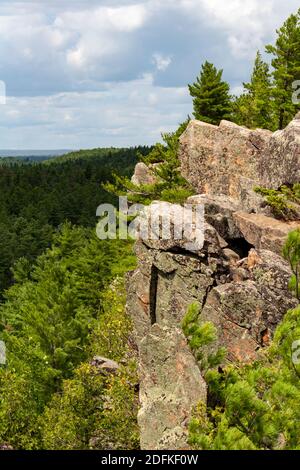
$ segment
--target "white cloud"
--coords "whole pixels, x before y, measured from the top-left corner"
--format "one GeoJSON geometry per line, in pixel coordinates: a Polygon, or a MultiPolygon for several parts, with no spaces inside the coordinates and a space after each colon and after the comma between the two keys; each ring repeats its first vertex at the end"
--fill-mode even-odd
{"type": "Polygon", "coordinates": [[[217,26],[225,28],[228,34],[228,42],[234,56],[239,57],[252,57],[255,50],[261,48],[264,44],[264,39],[266,32],[269,32],[269,20],[272,16],[274,2],[271,0],[240,0],[233,0],[225,2],[218,0],[203,0],[204,7],[216,22],[217,26]]]}
{"type": "Polygon", "coordinates": [[[67,11],[56,18],[55,23],[62,31],[67,31],[71,32],[77,36],[76,44],[66,52],[67,63],[75,68],[96,67],[96,61],[104,57],[121,52],[128,43],[124,34],[128,34],[133,32],[142,27],[147,17],[146,10],[143,5],[132,5],[115,8],[100,7],[95,9],[90,9],[79,11],[67,11]]]}
{"type": "Polygon", "coordinates": [[[244,89],[242,85],[236,85],[231,88],[231,94],[236,96],[240,96],[244,91],[244,89]]]}
{"type": "Polygon", "coordinates": [[[5,81],[9,95],[21,96],[8,98],[8,104],[0,107],[1,147],[88,147],[98,145],[132,145],[136,143],[153,142],[159,138],[160,131],[172,129],[191,112],[191,101],[185,85],[192,82],[199,70],[201,62],[207,59],[224,69],[224,76],[232,84],[234,93],[239,93],[242,81],[248,81],[256,49],[274,40],[275,32],[287,16],[299,7],[299,0],[200,0],[38,0],[0,0],[0,79],[5,81]]]}
{"type": "Polygon", "coordinates": [[[143,5],[137,4],[138,5],[133,5],[116,8],[109,8],[106,10],[107,16],[111,24],[116,30],[121,31],[130,32],[135,30],[141,27],[144,23],[146,19],[147,15],[146,9],[143,5]]]}
{"type": "Polygon", "coordinates": [[[9,98],[0,115],[1,143],[1,148],[27,148],[30,141],[30,147],[43,149],[54,148],[73,148],[105,146],[113,145],[118,146],[128,146],[147,143],[152,144],[160,139],[160,133],[176,129],[179,123],[184,120],[191,111],[190,100],[186,88],[160,87],[154,86],[152,74],[146,74],[139,79],[130,82],[112,83],[104,83],[102,92],[68,93],[62,93],[46,97],[9,98]]]}
{"type": "Polygon", "coordinates": [[[101,70],[106,64],[99,63],[99,59],[110,57],[114,54],[122,54],[130,44],[130,35],[141,28],[147,19],[148,15],[145,5],[141,4],[111,7],[105,6],[86,5],[86,2],[81,2],[81,9],[69,3],[64,10],[58,9],[54,15],[48,16],[47,7],[42,12],[38,7],[36,13],[30,8],[34,2],[28,2],[26,11],[22,9],[23,2],[19,3],[13,2],[10,9],[0,2],[0,58],[7,60],[10,66],[14,63],[25,64],[30,62],[34,59],[36,64],[48,61],[48,66],[74,68],[78,70],[83,69],[84,74],[96,69],[101,70]]]}
{"type": "Polygon", "coordinates": [[[253,57],[253,51],[263,47],[265,44],[265,40],[275,33],[275,30],[290,13],[298,8],[299,4],[298,0],[289,0],[288,4],[279,0],[215,0],[179,0],[181,7],[188,13],[201,22],[205,21],[213,27],[227,34],[228,44],[234,57],[239,58],[248,57],[253,57]]]}
{"type": "Polygon", "coordinates": [[[71,66],[78,67],[80,68],[84,66],[85,62],[84,51],[83,47],[77,46],[77,48],[70,50],[67,53],[67,61],[71,66]]]}
{"type": "Polygon", "coordinates": [[[172,57],[170,56],[165,56],[159,53],[154,53],[153,56],[153,62],[155,65],[158,71],[166,71],[172,62],[172,57]]]}

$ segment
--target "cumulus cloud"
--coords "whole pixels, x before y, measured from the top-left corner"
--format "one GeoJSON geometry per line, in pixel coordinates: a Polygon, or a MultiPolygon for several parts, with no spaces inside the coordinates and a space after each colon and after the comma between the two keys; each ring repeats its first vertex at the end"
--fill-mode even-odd
{"type": "Polygon", "coordinates": [[[186,86],[194,80],[203,61],[207,59],[224,69],[224,76],[230,83],[234,92],[239,94],[242,81],[248,80],[256,50],[274,39],[275,31],[287,16],[298,8],[300,0],[263,0],[146,0],[31,0],[0,0],[0,79],[5,83],[9,99],[5,108],[1,106],[0,121],[3,146],[13,147],[17,146],[46,147],[68,147],[153,142],[159,138],[160,131],[173,128],[191,112],[191,101],[187,95],[186,86]]]}
{"type": "Polygon", "coordinates": [[[258,49],[263,47],[266,39],[274,35],[275,29],[292,11],[296,11],[299,6],[298,0],[290,0],[287,5],[279,0],[228,0],[225,2],[222,0],[180,0],[182,8],[186,10],[186,12],[203,21],[205,19],[213,26],[224,31],[226,33],[228,44],[233,55],[238,58],[243,57],[253,57],[253,49],[258,49]]]}
{"type": "Polygon", "coordinates": [[[155,86],[152,74],[146,74],[139,79],[130,82],[112,83],[104,83],[102,92],[61,93],[46,97],[8,98],[7,105],[3,107],[0,116],[0,128],[6,128],[1,140],[1,147],[18,149],[27,148],[29,142],[34,142],[33,148],[83,148],[114,145],[119,146],[133,146],[139,144],[151,144],[160,138],[160,133],[175,130],[182,118],[191,112],[191,105],[186,88],[163,87],[155,86]]]}
{"type": "Polygon", "coordinates": [[[93,10],[87,10],[62,13],[55,21],[55,25],[59,27],[61,31],[66,31],[71,30],[78,38],[74,47],[66,52],[67,62],[72,66],[81,68],[95,65],[95,61],[118,52],[121,53],[125,46],[129,44],[122,34],[126,33],[130,33],[142,27],[146,18],[146,11],[143,5],[132,5],[114,8],[100,7],[93,10]]]}

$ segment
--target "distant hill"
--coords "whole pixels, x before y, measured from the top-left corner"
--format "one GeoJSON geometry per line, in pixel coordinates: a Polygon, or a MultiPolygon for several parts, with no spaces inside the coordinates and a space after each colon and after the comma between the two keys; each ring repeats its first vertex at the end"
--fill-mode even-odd
{"type": "Polygon", "coordinates": [[[9,164],[19,162],[26,163],[30,163],[34,162],[38,163],[68,154],[71,150],[65,150],[59,149],[61,150],[0,150],[0,164],[9,164]]]}
{"type": "Polygon", "coordinates": [[[46,160],[50,161],[46,163],[53,164],[68,162],[78,160],[98,159],[102,159],[105,166],[109,167],[113,166],[117,166],[120,162],[120,155],[121,157],[121,161],[124,157],[124,155],[135,154],[139,151],[146,152],[146,153],[150,151],[150,147],[123,148],[109,147],[111,148],[99,148],[89,149],[74,151],[69,151],[62,154],[46,158],[46,160]]]}
{"type": "Polygon", "coordinates": [[[48,157],[46,158],[53,157],[63,155],[71,151],[70,149],[66,149],[46,150],[26,150],[4,149],[0,149],[0,158],[13,157],[24,158],[37,159],[48,157]]]}

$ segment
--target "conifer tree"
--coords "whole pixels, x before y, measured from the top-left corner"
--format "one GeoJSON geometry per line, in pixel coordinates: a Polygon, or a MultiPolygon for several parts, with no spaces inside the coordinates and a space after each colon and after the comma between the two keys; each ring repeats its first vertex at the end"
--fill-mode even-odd
{"type": "Polygon", "coordinates": [[[202,69],[199,76],[197,77],[196,82],[189,86],[189,90],[190,94],[193,98],[194,115],[196,119],[213,124],[219,124],[222,119],[227,119],[230,117],[231,109],[230,87],[222,78],[223,70],[217,70],[214,65],[206,61],[202,66],[202,69]]]}
{"type": "Polygon", "coordinates": [[[260,52],[258,50],[256,57],[250,83],[244,83],[244,93],[236,99],[234,106],[234,119],[238,124],[243,125],[249,128],[263,128],[275,130],[273,119],[271,96],[272,92],[271,73],[270,75],[269,65],[265,62],[263,60],[260,52]]]}
{"type": "Polygon", "coordinates": [[[185,202],[188,197],[195,193],[191,186],[183,177],[180,172],[179,149],[179,138],[186,129],[189,122],[189,117],[186,121],[179,125],[178,129],[174,132],[162,134],[163,143],[157,143],[149,154],[145,156],[139,153],[139,158],[148,166],[152,167],[151,169],[156,181],[154,184],[135,185],[128,177],[121,176],[115,173],[113,183],[108,182],[103,185],[104,189],[108,192],[114,194],[127,196],[130,202],[148,205],[155,200],[160,200],[179,204],[185,202]]]}
{"type": "Polygon", "coordinates": [[[300,106],[294,103],[292,97],[294,92],[293,83],[299,79],[300,73],[300,8],[297,13],[291,15],[277,32],[278,36],[275,45],[270,45],[266,46],[266,51],[274,56],[272,61],[274,85],[273,89],[274,105],[276,115],[277,125],[282,130],[290,121],[294,116],[300,106]]]}

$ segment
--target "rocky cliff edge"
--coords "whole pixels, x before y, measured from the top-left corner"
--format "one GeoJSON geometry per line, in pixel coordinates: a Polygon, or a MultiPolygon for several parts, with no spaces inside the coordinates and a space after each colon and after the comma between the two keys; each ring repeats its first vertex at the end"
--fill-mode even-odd
{"type": "MultiPolygon", "coordinates": [[[[252,190],[256,186],[275,188],[300,181],[300,113],[285,130],[273,133],[263,130],[252,131],[223,120],[219,127],[192,120],[180,140],[181,173],[200,194],[189,199],[188,204],[202,204],[205,208],[205,241],[202,249],[196,253],[188,250],[186,246],[175,239],[166,244],[160,240],[148,242],[140,239],[135,248],[139,267],[127,277],[127,310],[134,323],[136,341],[139,349],[140,399],[139,423],[142,449],[187,449],[187,426],[192,409],[200,401],[206,401],[206,385],[200,370],[183,334],[180,325],[189,305],[196,301],[201,305],[201,320],[213,322],[218,332],[218,346],[226,346],[228,362],[249,362],[256,358],[259,350],[268,346],[274,332],[287,310],[297,305],[287,288],[291,273],[290,268],[280,255],[288,232],[300,226],[300,221],[284,222],[271,217],[261,197],[252,190]]],[[[139,164],[134,177],[137,184],[150,181],[149,170],[139,164]]]]}

